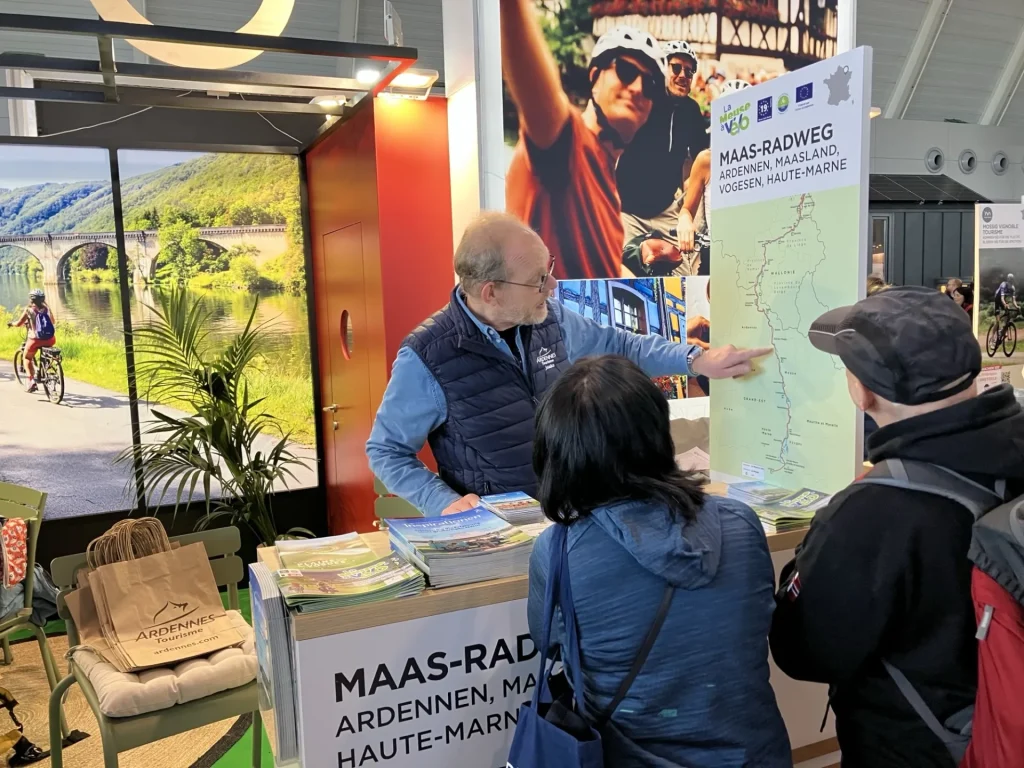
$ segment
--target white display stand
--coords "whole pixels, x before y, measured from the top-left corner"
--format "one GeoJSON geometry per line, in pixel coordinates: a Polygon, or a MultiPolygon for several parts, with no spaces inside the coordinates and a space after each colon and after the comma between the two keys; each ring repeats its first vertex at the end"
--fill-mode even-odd
{"type": "MultiPolygon", "coordinates": [[[[527,624],[527,577],[519,577],[439,590],[427,590],[421,596],[291,617],[300,755],[300,768],[363,768],[384,765],[394,768],[505,768],[520,704],[532,696],[538,662],[527,624]]],[[[796,763],[836,750],[832,724],[821,734],[818,730],[827,699],[827,687],[787,679],[773,665],[772,680],[789,733],[796,763]]],[[[767,537],[778,570],[790,557],[806,531],[798,530],[767,537]]],[[[272,571],[278,568],[275,550],[260,550],[260,558],[272,571]]],[[[387,534],[366,535],[376,549],[387,550],[387,534]]]]}

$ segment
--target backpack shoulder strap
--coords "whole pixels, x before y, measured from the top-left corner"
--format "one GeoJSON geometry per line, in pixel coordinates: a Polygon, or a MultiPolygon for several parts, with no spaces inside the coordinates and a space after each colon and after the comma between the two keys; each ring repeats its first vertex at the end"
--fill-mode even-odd
{"type": "Polygon", "coordinates": [[[997,483],[997,490],[992,490],[951,470],[928,462],[900,459],[888,459],[877,464],[856,483],[880,485],[924,492],[950,499],[967,508],[976,520],[1004,502],[1005,482],[997,483]]]}
{"type": "Polygon", "coordinates": [[[888,661],[883,660],[884,667],[907,701],[926,725],[943,743],[951,754],[959,761],[963,757],[969,737],[969,733],[958,733],[949,729],[941,723],[914,687],[902,672],[888,661]]]}

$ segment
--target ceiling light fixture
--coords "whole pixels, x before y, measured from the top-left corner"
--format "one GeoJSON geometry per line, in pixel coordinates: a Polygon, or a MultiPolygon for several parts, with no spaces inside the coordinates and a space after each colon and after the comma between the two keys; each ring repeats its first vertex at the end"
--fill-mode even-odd
{"type": "Polygon", "coordinates": [[[431,87],[439,78],[438,70],[422,69],[409,69],[397,75],[381,95],[386,95],[409,99],[424,100],[429,96],[431,87]]]}
{"type": "Polygon", "coordinates": [[[328,109],[335,109],[339,107],[343,107],[347,105],[348,101],[346,96],[338,94],[327,94],[314,97],[309,103],[328,109]]]}
{"type": "Polygon", "coordinates": [[[869,113],[871,120],[881,115],[882,111],[880,107],[872,106],[869,113]]]}
{"type": "Polygon", "coordinates": [[[359,83],[365,85],[374,85],[380,78],[380,73],[378,70],[370,68],[365,68],[357,71],[356,78],[359,83]]]}

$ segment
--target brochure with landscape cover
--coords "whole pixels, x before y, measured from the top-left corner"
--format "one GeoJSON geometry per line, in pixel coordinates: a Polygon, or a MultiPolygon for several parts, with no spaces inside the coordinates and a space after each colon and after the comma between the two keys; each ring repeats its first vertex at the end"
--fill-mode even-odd
{"type": "Polygon", "coordinates": [[[479,507],[465,512],[441,517],[394,519],[388,521],[391,546],[423,570],[432,586],[441,587],[498,578],[522,575],[527,572],[534,537],[503,520],[485,508],[479,507]]]}
{"type": "Polygon", "coordinates": [[[794,492],[790,489],[786,489],[761,481],[752,481],[730,484],[728,488],[728,497],[739,500],[751,505],[762,504],[770,504],[785,498],[794,492]]]}
{"type": "Polygon", "coordinates": [[[539,502],[523,492],[513,492],[509,493],[483,496],[481,500],[483,506],[501,518],[514,525],[519,525],[539,522],[544,516],[539,502]]]}
{"type": "Polygon", "coordinates": [[[379,558],[357,533],[349,533],[344,535],[305,540],[286,540],[277,542],[276,546],[282,567],[290,569],[307,570],[333,570],[363,565],[379,558]]]}
{"type": "Polygon", "coordinates": [[[425,583],[422,573],[396,552],[376,554],[355,534],[301,542],[278,542],[278,555],[283,567],[273,574],[287,605],[302,613],[318,611],[415,595],[422,591],[425,583]]]}
{"type": "Polygon", "coordinates": [[[797,491],[787,491],[785,496],[769,503],[751,505],[768,532],[777,533],[809,525],[813,519],[817,510],[824,506],[831,499],[828,494],[808,488],[803,488],[797,491]]]}

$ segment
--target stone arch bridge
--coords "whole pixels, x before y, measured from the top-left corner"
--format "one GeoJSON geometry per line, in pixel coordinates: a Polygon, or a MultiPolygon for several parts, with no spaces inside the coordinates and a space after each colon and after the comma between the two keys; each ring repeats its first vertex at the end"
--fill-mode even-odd
{"type": "MultiPolygon", "coordinates": [[[[14,246],[27,251],[39,261],[43,268],[44,284],[55,284],[63,280],[67,261],[74,251],[89,243],[102,243],[116,250],[116,236],[115,232],[85,233],[70,232],[50,234],[0,235],[0,246],[14,246]]],[[[206,228],[198,229],[198,237],[218,249],[227,250],[237,246],[252,246],[259,251],[254,261],[260,265],[284,253],[287,248],[287,239],[284,225],[261,225],[206,228]]],[[[128,262],[145,281],[154,279],[161,249],[157,230],[137,230],[124,232],[128,262]]]]}

